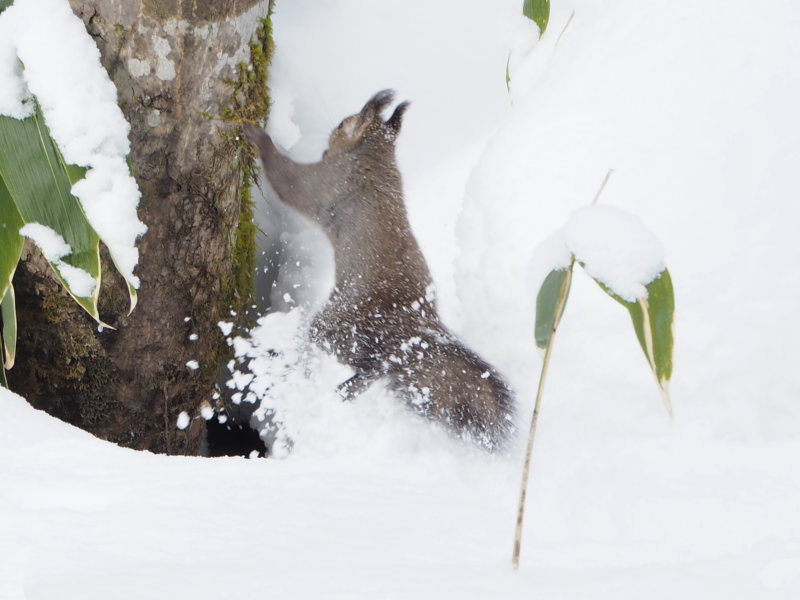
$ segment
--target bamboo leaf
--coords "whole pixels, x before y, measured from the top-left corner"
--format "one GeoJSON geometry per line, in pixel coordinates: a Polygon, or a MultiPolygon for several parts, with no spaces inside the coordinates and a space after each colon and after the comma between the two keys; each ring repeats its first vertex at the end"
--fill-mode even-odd
{"type": "Polygon", "coordinates": [[[4,297],[6,291],[10,285],[22,250],[23,240],[18,231],[24,223],[1,176],[0,178],[0,299],[4,297]]]}
{"type": "Polygon", "coordinates": [[[535,327],[535,339],[537,347],[544,350],[548,345],[550,339],[560,320],[570,289],[572,268],[552,270],[545,279],[537,295],[535,327]],[[562,292],[564,296],[564,301],[560,302],[562,292]]]}
{"type": "Polygon", "coordinates": [[[523,5],[523,14],[535,22],[539,28],[540,32],[540,37],[543,35],[548,25],[550,13],[550,0],[524,0],[523,5]]]}
{"type": "Polygon", "coordinates": [[[662,387],[670,380],[672,373],[673,331],[674,311],[674,294],[670,273],[665,269],[659,276],[647,286],[648,296],[647,301],[640,301],[643,311],[644,320],[643,327],[645,340],[648,346],[652,348],[651,359],[657,379],[662,387]],[[652,346],[647,340],[647,331],[652,332],[652,346]]]}
{"type": "Polygon", "coordinates": [[[0,371],[11,369],[14,363],[15,357],[17,333],[17,325],[15,309],[15,298],[13,286],[9,286],[5,294],[0,302],[0,315],[2,322],[3,367],[0,371]]]}
{"type": "Polygon", "coordinates": [[[0,116],[0,173],[24,223],[40,223],[58,232],[71,247],[72,253],[61,259],[67,264],[87,272],[95,281],[94,292],[88,297],[80,297],[72,291],[55,264],[54,272],[70,294],[87,312],[99,322],[97,303],[100,287],[100,269],[99,238],[86,219],[79,201],[70,194],[71,180],[84,170],[79,167],[66,167],[46,128],[42,115],[37,105],[36,113],[28,119],[20,120],[0,116]]]}
{"type": "Polygon", "coordinates": [[[607,286],[598,281],[601,288],[629,311],[637,338],[655,376],[668,412],[673,414],[668,389],[668,384],[672,374],[672,358],[674,342],[673,333],[674,307],[674,293],[670,274],[666,268],[657,277],[646,286],[648,296],[635,302],[628,302],[612,292],[607,286]]]}
{"type": "MultiPolygon", "coordinates": [[[[79,166],[67,164],[62,155],[59,148],[53,143],[53,147],[66,174],[72,186],[85,177],[87,169],[79,166]]],[[[129,293],[129,309],[128,314],[132,313],[138,302],[138,292],[131,282],[123,276],[126,281],[127,288],[129,293]]],[[[116,256],[110,247],[106,246],[112,261],[120,275],[123,271],[119,267],[116,256]]],[[[126,160],[129,170],[132,170],[132,164],[128,156],[126,160]]]]}

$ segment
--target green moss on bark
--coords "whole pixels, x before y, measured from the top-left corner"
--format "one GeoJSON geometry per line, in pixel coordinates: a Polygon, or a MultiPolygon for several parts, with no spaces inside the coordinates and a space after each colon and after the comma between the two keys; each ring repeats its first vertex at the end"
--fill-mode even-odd
{"type": "Polygon", "coordinates": [[[256,154],[242,134],[242,122],[266,123],[270,105],[268,83],[268,71],[274,51],[271,20],[275,1],[270,0],[267,18],[262,19],[250,45],[250,61],[237,64],[236,78],[226,82],[233,90],[227,101],[220,106],[219,116],[224,122],[234,124],[233,128],[226,130],[222,133],[226,150],[233,153],[238,163],[240,175],[237,193],[239,200],[238,226],[234,232],[230,281],[222,281],[223,289],[230,291],[225,295],[223,308],[237,312],[237,324],[241,326],[251,326],[254,315],[250,308],[254,303],[256,258],[254,211],[251,189],[258,179],[258,166],[256,154]]]}
{"type": "Polygon", "coordinates": [[[90,429],[108,418],[111,408],[106,386],[111,385],[113,368],[104,353],[93,322],[50,275],[48,266],[37,250],[33,249],[19,269],[15,279],[18,301],[18,317],[23,325],[18,332],[18,366],[7,373],[12,389],[23,392],[33,405],[78,426],[90,429]],[[37,343],[42,339],[48,339],[46,344],[37,343]],[[58,381],[55,388],[48,383],[58,381]]]}

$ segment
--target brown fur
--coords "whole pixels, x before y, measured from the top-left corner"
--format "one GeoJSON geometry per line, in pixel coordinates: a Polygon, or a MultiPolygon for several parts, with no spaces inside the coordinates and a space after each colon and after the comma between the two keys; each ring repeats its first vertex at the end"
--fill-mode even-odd
{"type": "Polygon", "coordinates": [[[357,372],[339,388],[346,398],[353,398],[377,379],[385,376],[391,388],[417,412],[441,422],[459,435],[467,436],[490,450],[502,447],[513,430],[513,399],[507,384],[493,368],[465,346],[441,324],[432,295],[432,282],[428,267],[409,226],[395,156],[395,144],[408,103],[400,103],[386,122],[380,112],[392,102],[394,92],[384,89],[368,101],[359,113],[346,118],[331,134],[327,151],[320,162],[300,165],[279,152],[268,135],[252,125],[245,124],[245,135],[259,150],[267,178],[281,200],[321,226],[334,247],[336,271],[335,286],[324,308],[315,317],[310,331],[313,340],[357,372]]]}

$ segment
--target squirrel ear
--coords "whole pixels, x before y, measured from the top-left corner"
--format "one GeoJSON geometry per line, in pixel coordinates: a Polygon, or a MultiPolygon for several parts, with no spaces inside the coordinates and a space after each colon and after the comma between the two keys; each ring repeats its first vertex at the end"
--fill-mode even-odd
{"type": "Polygon", "coordinates": [[[402,124],[403,115],[411,103],[409,101],[405,101],[397,105],[392,115],[388,120],[387,123],[397,136],[402,124]]]}
{"type": "Polygon", "coordinates": [[[394,90],[390,89],[386,89],[377,93],[365,104],[360,113],[362,117],[365,117],[370,119],[380,114],[381,111],[392,102],[395,94],[394,90]]]}

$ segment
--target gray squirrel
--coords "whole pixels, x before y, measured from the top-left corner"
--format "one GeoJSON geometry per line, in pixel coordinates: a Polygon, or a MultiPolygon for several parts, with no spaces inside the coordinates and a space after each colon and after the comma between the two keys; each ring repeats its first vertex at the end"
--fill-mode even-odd
{"type": "Polygon", "coordinates": [[[395,99],[393,90],[384,90],[374,95],[359,112],[344,119],[330,135],[328,146],[319,163],[299,164],[281,153],[264,130],[245,122],[244,135],[259,151],[265,174],[280,200],[319,226],[333,245],[335,261],[335,285],[324,307],[314,316],[309,332],[312,341],[355,370],[355,375],[338,387],[344,399],[352,399],[380,378],[386,379],[389,388],[416,412],[441,423],[458,436],[472,441],[492,452],[505,448],[514,430],[514,400],[508,385],[492,366],[462,344],[441,322],[434,302],[431,274],[408,222],[400,176],[395,157],[395,145],[409,102],[399,103],[387,121],[380,114],[395,99]]]}

